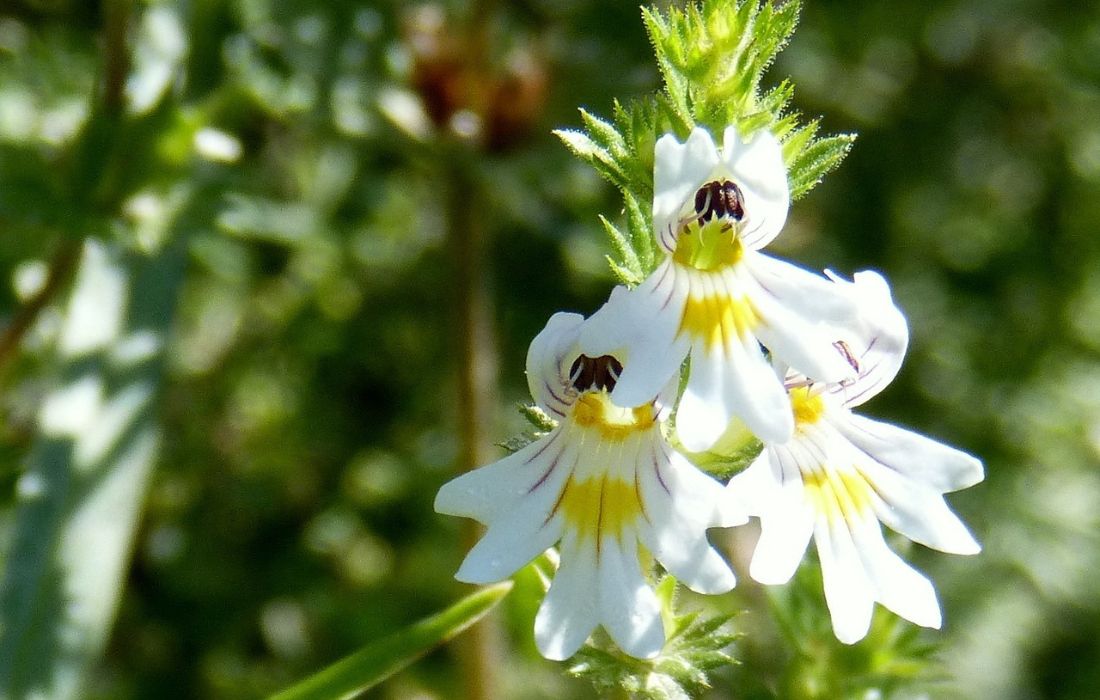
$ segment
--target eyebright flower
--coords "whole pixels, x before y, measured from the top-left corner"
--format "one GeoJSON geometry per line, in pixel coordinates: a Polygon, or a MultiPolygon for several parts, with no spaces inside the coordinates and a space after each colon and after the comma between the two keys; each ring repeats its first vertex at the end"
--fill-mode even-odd
{"type": "Polygon", "coordinates": [[[705,538],[707,528],[740,524],[748,519],[725,497],[722,485],[698,470],[666,443],[662,430],[670,399],[675,397],[676,383],[627,409],[612,402],[609,394],[624,370],[619,357],[586,354],[577,341],[583,324],[578,314],[557,313],[531,344],[527,361],[528,382],[535,403],[561,421],[552,432],[510,456],[457,478],[440,488],[434,507],[441,513],[473,518],[488,526],[487,532],[465,559],[455,577],[465,582],[486,583],[504,579],[548,548],[560,541],[560,566],[534,621],[536,643],[543,656],[560,661],[574,654],[597,625],[602,625],[622,650],[636,657],[653,657],[664,644],[660,602],[646,580],[639,550],[644,548],[682,583],[701,593],[721,593],[735,586],[734,574],[705,538]]]}
{"type": "Polygon", "coordinates": [[[852,368],[834,348],[827,327],[849,322],[855,311],[850,299],[823,278],[757,252],[777,235],[786,219],[790,196],[780,145],[770,133],[761,130],[745,141],[733,126],[725,130],[722,150],[717,149],[708,133],[697,127],[683,144],[668,134],[656,141],[654,215],[657,240],[668,256],[636,289],[615,288],[607,304],[593,316],[582,333],[582,342],[598,355],[617,353],[626,366],[611,396],[620,405],[637,405],[655,394],[679,369],[685,357],[690,356],[690,373],[677,413],[676,426],[680,441],[690,451],[706,450],[719,438],[736,415],[762,440],[784,443],[793,434],[794,420],[785,390],[760,346],[765,345],[772,357],[824,382],[837,382],[854,376],[852,368]]]}
{"type": "Polygon", "coordinates": [[[972,456],[902,428],[856,415],[849,410],[877,394],[897,373],[908,342],[908,330],[902,313],[893,305],[886,282],[875,273],[857,273],[853,283],[833,278],[839,289],[861,304],[860,324],[850,326],[835,346],[859,373],[856,381],[835,383],[816,382],[798,373],[788,373],[786,383],[797,427],[790,441],[768,443],[754,464],[730,481],[728,491],[760,519],[762,532],[749,567],[752,578],[766,584],[783,584],[792,577],[813,535],[822,569],[825,595],[836,636],[844,643],[856,643],[868,633],[875,600],[917,625],[939,628],[942,616],[932,583],[886,546],[880,522],[912,540],[943,552],[975,555],[981,547],[943,499],[943,494],[971,486],[983,479],[982,463],[972,456]]]}

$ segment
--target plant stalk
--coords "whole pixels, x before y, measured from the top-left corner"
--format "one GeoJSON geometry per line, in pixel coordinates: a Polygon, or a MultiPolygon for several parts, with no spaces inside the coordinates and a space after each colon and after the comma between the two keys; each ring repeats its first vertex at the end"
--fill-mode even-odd
{"type": "MultiPolygon", "coordinates": [[[[486,235],[484,226],[477,214],[478,187],[471,172],[472,162],[467,158],[456,158],[448,168],[448,235],[454,278],[454,307],[457,329],[457,379],[459,447],[457,470],[462,474],[490,461],[486,426],[492,426],[497,393],[497,360],[492,319],[492,299],[487,282],[486,235]]],[[[467,700],[489,700],[500,697],[497,668],[501,653],[500,629],[496,617],[491,615],[471,628],[460,641],[457,649],[467,700]]],[[[480,526],[473,521],[466,521],[465,546],[471,547],[481,535],[480,526]]]]}

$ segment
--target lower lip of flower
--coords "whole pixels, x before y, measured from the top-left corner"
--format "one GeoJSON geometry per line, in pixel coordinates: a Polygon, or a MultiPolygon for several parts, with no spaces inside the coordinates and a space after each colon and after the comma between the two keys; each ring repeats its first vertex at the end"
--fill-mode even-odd
{"type": "Polygon", "coordinates": [[[759,315],[748,297],[734,298],[723,292],[700,296],[689,295],[686,300],[680,326],[680,332],[694,339],[701,340],[708,349],[727,346],[732,340],[746,338],[760,322],[759,315]]]}
{"type": "Polygon", "coordinates": [[[631,408],[622,408],[613,404],[607,391],[588,391],[579,396],[573,410],[572,419],[577,425],[598,431],[602,440],[613,441],[622,441],[634,434],[651,428],[654,424],[655,419],[652,406],[648,404],[631,408]]]}

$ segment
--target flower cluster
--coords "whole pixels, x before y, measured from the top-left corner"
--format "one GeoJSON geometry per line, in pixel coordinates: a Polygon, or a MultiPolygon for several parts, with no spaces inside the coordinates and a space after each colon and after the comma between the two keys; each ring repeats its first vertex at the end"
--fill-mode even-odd
{"type": "Polygon", "coordinates": [[[908,342],[908,327],[881,275],[861,271],[849,282],[829,272],[822,277],[759,252],[783,229],[789,206],[788,180],[780,143],[765,129],[748,136],[729,126],[719,149],[708,132],[697,126],[682,144],[672,135],[661,136],[655,147],[653,224],[663,260],[638,287],[614,289],[607,303],[587,320],[576,314],[556,313],[530,345],[526,373],[534,402],[558,421],[556,429],[506,458],[443,485],[435,502],[438,512],[476,519],[488,528],[456,574],[460,580],[482,584],[505,578],[547,549],[558,544],[561,564],[534,621],[536,642],[545,657],[562,660],[574,654],[598,625],[626,652],[641,659],[657,655],[665,641],[661,608],[647,577],[650,557],[692,590],[715,595],[735,586],[734,573],[707,540],[707,528],[736,526],[758,516],[762,530],[748,573],[762,584],[784,584],[793,576],[812,536],[816,545],[835,634],[850,644],[866,636],[875,600],[917,625],[939,627],[940,610],[932,584],[887,547],[880,523],[919,543],[947,552],[975,554],[980,547],[942,497],[984,478],[979,460],[925,437],[853,414],[851,410],[884,389],[899,370],[908,342]],[[688,460],[692,453],[719,449],[723,435],[744,425],[765,445],[754,462],[724,486],[688,460]]]}

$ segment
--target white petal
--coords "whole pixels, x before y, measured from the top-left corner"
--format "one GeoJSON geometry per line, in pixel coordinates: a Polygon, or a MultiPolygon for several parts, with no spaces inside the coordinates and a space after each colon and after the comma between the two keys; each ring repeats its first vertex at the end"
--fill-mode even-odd
{"type": "Polygon", "coordinates": [[[939,493],[950,492],[969,487],[981,481],[985,477],[982,463],[972,456],[924,436],[890,424],[849,413],[839,415],[833,421],[836,428],[854,445],[878,462],[917,482],[926,484],[939,493]]]}
{"type": "Polygon", "coordinates": [[[652,658],[659,653],[664,643],[665,637],[661,614],[661,606],[655,594],[644,578],[638,560],[636,541],[628,537],[623,543],[612,537],[604,537],[599,555],[599,588],[597,592],[600,602],[600,620],[616,644],[626,653],[637,658],[652,658]]]}
{"type": "MultiPolygon", "coordinates": [[[[562,367],[568,355],[577,355],[575,347],[583,320],[580,314],[559,312],[551,316],[543,330],[533,339],[528,351],[526,366],[529,390],[537,405],[560,418],[564,416],[571,401],[566,395],[568,366],[562,367]]],[[[573,358],[568,357],[570,365],[573,358]]]]}
{"type": "Polygon", "coordinates": [[[534,628],[536,645],[543,656],[552,660],[563,660],[573,655],[581,646],[595,628],[599,622],[597,561],[594,543],[582,541],[578,542],[574,536],[567,535],[561,546],[561,564],[537,613],[534,628]]]}
{"type": "Polygon", "coordinates": [[[505,578],[557,541],[561,534],[560,522],[550,517],[564,483],[570,473],[577,454],[577,447],[571,444],[562,427],[509,457],[456,478],[441,488],[436,498],[436,510],[442,513],[474,518],[489,526],[488,531],[466,557],[455,578],[472,583],[487,583],[505,578]]]}
{"type": "Polygon", "coordinates": [[[685,203],[694,203],[695,192],[704,184],[719,162],[717,150],[709,134],[701,128],[695,128],[682,145],[669,133],[658,139],[655,147],[653,222],[659,241],[663,230],[670,226],[675,227],[685,203]]]}
{"type": "Polygon", "coordinates": [[[623,371],[612,393],[612,399],[618,406],[633,407],[648,403],[661,393],[671,379],[676,379],[677,388],[680,369],[689,347],[687,339],[677,338],[667,345],[661,343],[662,338],[654,337],[652,345],[640,344],[632,348],[623,364],[623,371]],[[656,378],[661,378],[661,383],[656,382],[656,378]]]}
{"type": "Polygon", "coordinates": [[[706,539],[707,527],[745,523],[746,517],[731,517],[735,508],[725,509],[722,503],[725,497],[723,486],[697,469],[680,455],[661,446],[652,453],[648,462],[640,462],[638,474],[648,523],[641,525],[640,534],[643,542],[657,560],[670,572],[691,589],[703,593],[721,593],[733,588],[737,580],[728,565],[706,539]]]}
{"type": "Polygon", "coordinates": [[[751,516],[758,516],[767,510],[773,499],[777,497],[780,486],[780,482],[777,476],[778,470],[774,470],[771,460],[771,450],[765,448],[747,468],[730,479],[726,487],[726,497],[751,516]]]}
{"type": "Polygon", "coordinates": [[[672,260],[667,259],[640,286],[631,291],[622,286],[614,289],[609,299],[583,326],[579,346],[585,354],[595,357],[610,354],[620,358],[624,369],[611,395],[615,403],[626,408],[651,402],[678,371],[687,352],[687,341],[676,338],[684,301],[684,292],[677,287],[672,260]]]}
{"type": "Polygon", "coordinates": [[[853,282],[847,282],[827,270],[826,273],[838,288],[855,302],[859,311],[851,323],[837,325],[835,340],[841,342],[849,359],[858,365],[858,379],[833,388],[849,407],[859,405],[876,395],[893,380],[900,368],[907,348],[909,335],[906,319],[893,302],[889,286],[881,275],[871,271],[856,272],[853,282]]]}
{"type": "Polygon", "coordinates": [[[815,527],[815,513],[805,497],[803,484],[800,479],[787,481],[772,492],[770,501],[757,507],[761,510],[761,533],[750,564],[750,576],[756,581],[766,584],[783,584],[789,581],[800,564],[815,527]]]}
{"type": "Polygon", "coordinates": [[[804,557],[806,549],[813,532],[813,518],[807,509],[790,513],[795,516],[789,521],[782,520],[782,515],[767,516],[761,519],[761,535],[759,539],[750,564],[750,576],[757,582],[768,585],[779,585],[787,583],[793,576],[804,557]]]}
{"type": "Polygon", "coordinates": [[[812,319],[827,325],[851,321],[858,315],[858,306],[849,294],[840,289],[830,280],[785,261],[760,253],[746,254],[741,263],[749,266],[753,279],[783,306],[805,319],[812,319]]]}
{"type": "Polygon", "coordinates": [[[514,509],[516,503],[529,497],[536,489],[543,498],[528,502],[527,508],[538,508],[529,512],[532,518],[547,518],[562,479],[568,474],[568,470],[560,467],[571,446],[561,427],[526,447],[496,462],[459,476],[441,487],[435,499],[435,510],[443,514],[473,518],[486,525],[514,509]]]}
{"type": "Polygon", "coordinates": [[[864,565],[877,590],[877,600],[898,615],[918,625],[937,629],[941,626],[942,618],[934,587],[929,580],[910,566],[886,546],[878,525],[869,523],[855,532],[864,565]]]}
{"type": "MultiPolygon", "coordinates": [[[[834,344],[837,336],[834,330],[813,313],[812,307],[821,306],[821,299],[816,299],[809,305],[806,300],[820,293],[821,279],[792,265],[773,260],[767,266],[772,273],[780,265],[789,268],[783,297],[776,295],[775,288],[766,285],[756,278],[757,263],[768,258],[760,254],[746,255],[744,266],[743,287],[763,320],[755,332],[760,341],[769,348],[774,358],[804,375],[818,381],[833,382],[855,378],[856,371],[834,344]]],[[[851,303],[850,311],[854,316],[856,307],[851,303]]],[[[833,296],[841,296],[833,289],[833,296]]]]}
{"type": "Polygon", "coordinates": [[[875,594],[849,532],[843,525],[831,528],[823,516],[818,521],[815,530],[815,540],[821,564],[825,596],[835,634],[840,641],[846,644],[853,644],[864,638],[869,630],[874,606],[875,594]]]}
{"type": "Polygon", "coordinates": [[[890,528],[916,542],[941,551],[958,554],[976,554],[982,549],[962,521],[949,508],[942,495],[925,484],[919,483],[869,459],[857,460],[856,466],[865,479],[874,487],[872,499],[877,517],[890,528]]]}
{"type": "Polygon", "coordinates": [[[789,192],[786,168],[779,143],[771,133],[763,130],[756,132],[748,142],[743,141],[735,127],[731,126],[724,131],[722,161],[731,174],[731,178],[740,188],[743,194],[745,215],[742,224],[740,234],[743,245],[753,250],[764,247],[778,235],[786,220],[789,204],[789,192]]]}
{"type": "Polygon", "coordinates": [[[486,533],[467,555],[455,576],[457,580],[469,583],[482,584],[499,581],[510,576],[559,540],[563,530],[561,518],[556,517],[547,522],[526,509],[526,502],[520,502],[515,510],[491,525],[486,533]]]}
{"type": "Polygon", "coordinates": [[[784,443],[792,436],[794,422],[790,404],[785,391],[753,338],[748,348],[736,339],[725,348],[708,349],[697,343],[692,349],[690,375],[677,412],[676,429],[681,442],[691,452],[707,450],[724,432],[733,416],[738,416],[755,435],[766,443],[784,443]]]}
{"type": "Polygon", "coordinates": [[[656,411],[655,417],[658,422],[663,422],[667,420],[676,402],[679,394],[680,378],[677,371],[669,380],[656,397],[654,404],[656,411]]]}

